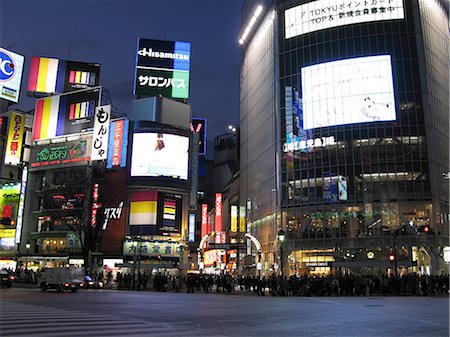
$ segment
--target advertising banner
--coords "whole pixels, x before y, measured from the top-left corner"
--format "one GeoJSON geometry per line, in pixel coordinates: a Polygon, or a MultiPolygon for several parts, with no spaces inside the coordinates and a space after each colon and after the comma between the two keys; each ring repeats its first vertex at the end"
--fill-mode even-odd
{"type": "Polygon", "coordinates": [[[95,113],[94,122],[94,128],[92,146],[92,153],[91,160],[95,161],[100,160],[106,160],[107,158],[108,140],[110,123],[111,105],[104,106],[96,107],[95,113]]]}
{"type": "Polygon", "coordinates": [[[109,169],[121,167],[121,168],[126,167],[126,161],[128,141],[128,135],[129,121],[126,119],[118,119],[120,120],[115,120],[110,123],[110,127],[108,147],[107,156],[107,168],[109,169]]]}
{"type": "Polygon", "coordinates": [[[215,200],[215,231],[218,232],[222,231],[222,194],[220,193],[216,193],[215,200]]]}
{"type": "Polygon", "coordinates": [[[11,165],[20,165],[21,161],[22,147],[24,131],[25,119],[24,115],[13,112],[11,115],[7,137],[7,141],[6,145],[4,163],[11,165]]]}
{"type": "Polygon", "coordinates": [[[13,102],[17,103],[19,100],[19,98],[22,76],[24,61],[24,56],[15,53],[5,49],[0,48],[0,99],[4,99],[13,102]]]}
{"type": "Polygon", "coordinates": [[[131,193],[130,200],[129,229],[130,235],[143,235],[154,234],[156,233],[157,217],[158,195],[157,191],[148,190],[150,191],[136,191],[131,193]]]}
{"type": "Polygon", "coordinates": [[[239,232],[244,233],[246,232],[246,211],[245,206],[240,206],[239,211],[239,232]]]}
{"type": "Polygon", "coordinates": [[[185,136],[161,133],[135,133],[133,136],[133,141],[131,159],[131,176],[144,176],[155,177],[162,176],[186,180],[188,179],[189,142],[189,138],[185,136]]]}
{"type": "Polygon", "coordinates": [[[46,169],[63,167],[68,166],[75,166],[86,165],[91,158],[91,138],[87,138],[81,140],[33,147],[30,159],[31,166],[30,171],[35,171],[41,169],[46,169]]]}
{"type": "Polygon", "coordinates": [[[195,242],[195,232],[196,220],[196,216],[193,212],[192,214],[189,214],[189,242],[195,242]]]}
{"type": "Polygon", "coordinates": [[[49,94],[60,93],[97,86],[99,85],[100,64],[60,60],[55,58],[50,58],[33,56],[31,61],[29,77],[27,90],[29,95],[33,96],[37,94],[49,94]]]}
{"type": "Polygon", "coordinates": [[[93,127],[93,117],[100,98],[100,88],[49,97],[36,100],[35,112],[33,128],[33,140],[38,140],[52,138],[69,134],[74,134],[84,132],[93,127]]]}
{"type": "Polygon", "coordinates": [[[187,42],[153,40],[140,38],[138,42],[134,95],[139,96],[156,96],[160,95],[171,98],[188,98],[189,92],[190,51],[192,45],[187,42]]]}
{"type": "Polygon", "coordinates": [[[231,232],[237,232],[238,230],[237,222],[238,212],[238,207],[235,205],[231,205],[231,232]]]}
{"type": "Polygon", "coordinates": [[[301,68],[302,97],[303,101],[304,123],[305,130],[331,126],[366,122],[391,121],[396,119],[393,80],[390,55],[380,55],[376,56],[361,57],[329,62],[301,68]]]}
{"type": "Polygon", "coordinates": [[[208,205],[206,204],[202,204],[201,223],[201,236],[202,238],[209,233],[208,222],[208,205]]]}
{"type": "Polygon", "coordinates": [[[285,10],[285,39],[328,28],[365,22],[400,19],[404,18],[403,0],[391,0],[387,1],[381,0],[368,1],[356,0],[343,0],[339,1],[333,0],[317,0],[285,10]]]}
{"type": "Polygon", "coordinates": [[[166,236],[179,236],[181,231],[182,211],[182,197],[181,195],[158,192],[158,234],[166,236]]]}
{"type": "Polygon", "coordinates": [[[0,203],[1,219],[0,226],[3,226],[3,228],[15,228],[15,223],[17,219],[17,215],[19,199],[20,195],[20,183],[8,183],[10,184],[5,184],[0,187],[0,203]],[[11,220],[13,222],[11,225],[11,220]],[[14,227],[9,227],[12,225],[14,227]]]}
{"type": "Polygon", "coordinates": [[[126,240],[123,245],[123,255],[126,256],[156,257],[179,257],[181,249],[179,243],[173,242],[167,242],[145,241],[136,241],[126,240]]]}

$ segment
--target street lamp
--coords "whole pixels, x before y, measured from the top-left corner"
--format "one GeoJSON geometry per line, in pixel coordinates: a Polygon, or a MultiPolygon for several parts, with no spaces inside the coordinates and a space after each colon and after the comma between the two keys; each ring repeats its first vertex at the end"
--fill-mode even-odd
{"type": "Polygon", "coordinates": [[[277,235],[277,238],[280,243],[280,275],[283,275],[283,244],[285,240],[286,236],[285,232],[281,229],[280,229],[277,235]]]}
{"type": "Polygon", "coordinates": [[[30,242],[28,241],[25,246],[26,248],[25,265],[25,279],[27,282],[27,273],[28,269],[27,271],[28,260],[29,250],[31,246],[30,242]]]}
{"type": "Polygon", "coordinates": [[[139,284],[135,288],[136,282],[136,277],[135,273],[136,269],[136,258],[137,256],[138,268],[138,275],[139,277],[140,270],[141,250],[141,238],[135,238],[132,242],[132,246],[134,247],[133,266],[133,278],[132,283],[133,290],[140,287],[139,284]]]}

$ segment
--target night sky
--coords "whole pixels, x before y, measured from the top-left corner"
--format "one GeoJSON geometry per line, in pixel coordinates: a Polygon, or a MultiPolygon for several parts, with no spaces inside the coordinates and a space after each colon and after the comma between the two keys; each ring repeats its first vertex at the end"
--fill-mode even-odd
{"type": "Polygon", "coordinates": [[[122,113],[131,113],[132,96],[137,38],[141,38],[192,42],[191,55],[190,100],[194,117],[204,117],[208,119],[208,157],[212,155],[213,139],[217,134],[225,133],[228,124],[239,125],[239,87],[240,47],[238,43],[241,23],[241,10],[242,0],[38,0],[0,0],[0,46],[4,48],[25,56],[25,65],[19,104],[11,107],[27,111],[34,109],[34,99],[26,98],[26,87],[28,79],[31,56],[41,56],[101,64],[100,82],[110,93],[113,105],[122,113]]]}

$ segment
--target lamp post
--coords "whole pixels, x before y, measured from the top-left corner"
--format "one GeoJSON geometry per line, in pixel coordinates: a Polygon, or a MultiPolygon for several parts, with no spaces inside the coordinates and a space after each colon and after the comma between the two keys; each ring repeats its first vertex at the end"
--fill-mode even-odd
{"type": "Polygon", "coordinates": [[[283,244],[285,240],[286,236],[285,232],[281,229],[280,229],[277,235],[277,238],[280,244],[280,274],[282,277],[283,273],[283,244]]]}
{"type": "Polygon", "coordinates": [[[28,269],[27,271],[28,260],[29,250],[31,246],[30,242],[28,241],[25,246],[26,248],[25,265],[25,281],[27,281],[28,275],[27,276],[28,269]]]}

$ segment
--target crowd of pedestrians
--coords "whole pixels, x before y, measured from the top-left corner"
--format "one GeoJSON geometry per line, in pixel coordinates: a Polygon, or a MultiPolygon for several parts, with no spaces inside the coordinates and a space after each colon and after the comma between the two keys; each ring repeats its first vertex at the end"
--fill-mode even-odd
{"type": "Polygon", "coordinates": [[[128,273],[118,273],[116,279],[117,289],[153,290],[163,292],[169,291],[193,293],[198,292],[211,293],[231,293],[237,291],[257,294],[259,296],[269,295],[274,296],[376,296],[399,295],[421,296],[436,295],[449,295],[449,276],[445,274],[426,276],[428,275],[408,274],[397,276],[384,274],[379,276],[372,275],[368,276],[345,275],[339,276],[335,275],[319,276],[297,275],[286,277],[273,275],[269,277],[235,276],[228,274],[219,275],[203,274],[189,274],[184,278],[162,273],[153,274],[149,272],[138,273],[133,284],[133,275],[128,273]]]}

